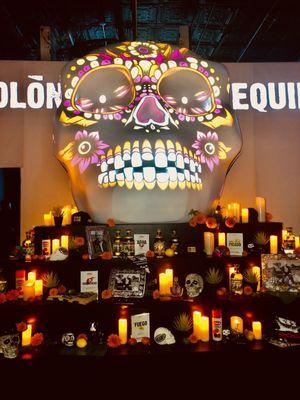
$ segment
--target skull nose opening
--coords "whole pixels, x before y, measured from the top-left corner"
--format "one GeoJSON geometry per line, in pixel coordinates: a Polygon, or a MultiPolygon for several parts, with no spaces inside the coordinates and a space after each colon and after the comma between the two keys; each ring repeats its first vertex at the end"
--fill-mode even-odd
{"type": "Polygon", "coordinates": [[[142,98],[142,99],[135,110],[134,115],[136,122],[140,125],[146,126],[150,124],[159,125],[166,125],[168,122],[168,114],[166,110],[165,110],[154,96],[146,96],[142,98]]]}

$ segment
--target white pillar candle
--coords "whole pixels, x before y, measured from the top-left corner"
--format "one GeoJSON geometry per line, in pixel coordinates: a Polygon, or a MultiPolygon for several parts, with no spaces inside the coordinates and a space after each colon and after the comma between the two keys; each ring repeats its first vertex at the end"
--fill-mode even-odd
{"type": "Polygon", "coordinates": [[[242,208],[242,223],[248,223],[249,221],[249,209],[247,208],[242,208]]]}
{"type": "Polygon", "coordinates": [[[210,232],[204,232],[204,251],[206,254],[207,255],[212,255],[214,250],[214,234],[210,232]]]}
{"type": "Polygon", "coordinates": [[[68,251],[69,245],[69,236],[67,235],[62,235],[61,238],[61,247],[63,247],[67,249],[68,251]]]}
{"type": "Polygon", "coordinates": [[[271,235],[270,238],[270,254],[277,254],[278,252],[278,237],[275,235],[271,235]]]}
{"type": "Polygon", "coordinates": [[[57,250],[59,249],[60,245],[60,240],[58,239],[53,239],[52,242],[52,253],[53,253],[57,250]]]}
{"type": "Polygon", "coordinates": [[[225,246],[226,244],[226,237],[224,232],[219,232],[218,235],[218,245],[221,246],[225,246]]]}
{"type": "Polygon", "coordinates": [[[201,322],[201,312],[197,311],[194,311],[193,314],[193,334],[198,338],[196,339],[200,340],[201,334],[200,328],[201,322]]]}
{"type": "Polygon", "coordinates": [[[266,206],[266,202],[264,198],[262,197],[256,197],[256,209],[258,213],[258,222],[265,222],[266,206]]]}
{"type": "Polygon", "coordinates": [[[252,329],[254,336],[255,340],[261,340],[262,338],[262,329],[261,322],[257,321],[253,321],[252,324],[252,329]]]}
{"type": "Polygon", "coordinates": [[[118,322],[118,329],[119,337],[122,345],[127,343],[127,319],[125,318],[120,318],[118,322]]]}

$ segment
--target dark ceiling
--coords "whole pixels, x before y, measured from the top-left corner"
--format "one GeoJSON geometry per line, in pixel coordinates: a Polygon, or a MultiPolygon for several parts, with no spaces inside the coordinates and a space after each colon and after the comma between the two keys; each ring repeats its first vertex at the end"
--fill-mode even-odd
{"type": "Polygon", "coordinates": [[[51,60],[68,60],[84,54],[88,51],[109,43],[133,39],[137,28],[137,39],[159,41],[177,44],[179,40],[179,25],[189,25],[190,48],[207,59],[226,62],[300,61],[300,18],[296,6],[298,2],[289,0],[229,1],[196,0],[192,1],[143,0],[139,1],[125,0],[86,1],[77,2],[69,0],[25,0],[20,4],[14,0],[0,0],[0,59],[17,59],[40,60],[40,26],[51,26],[51,60]]]}

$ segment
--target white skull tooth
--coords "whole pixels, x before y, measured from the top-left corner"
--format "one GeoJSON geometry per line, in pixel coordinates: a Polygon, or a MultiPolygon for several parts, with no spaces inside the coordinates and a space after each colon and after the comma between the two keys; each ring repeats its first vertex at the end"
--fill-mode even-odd
{"type": "Polygon", "coordinates": [[[175,182],[177,181],[177,171],[175,167],[168,167],[167,169],[169,176],[170,181],[175,182]]]}
{"type": "Polygon", "coordinates": [[[101,170],[102,172],[106,172],[108,167],[107,168],[107,164],[106,160],[103,160],[100,165],[101,170]]]}
{"type": "Polygon", "coordinates": [[[103,178],[103,184],[107,184],[108,182],[108,175],[106,174],[103,178]]]}
{"type": "Polygon", "coordinates": [[[116,175],[116,180],[119,181],[124,181],[124,173],[122,172],[118,173],[116,175]]]}
{"type": "Polygon", "coordinates": [[[168,161],[173,162],[177,161],[176,160],[176,155],[174,150],[170,149],[168,153],[168,161]]]}
{"type": "Polygon", "coordinates": [[[200,162],[198,165],[198,173],[200,173],[201,175],[202,169],[200,162]]]}
{"type": "Polygon", "coordinates": [[[152,161],[154,158],[151,150],[149,148],[146,152],[146,149],[143,149],[142,158],[143,160],[148,161],[152,161]]]}
{"type": "Polygon", "coordinates": [[[178,176],[178,180],[179,182],[183,182],[185,179],[184,173],[180,172],[178,172],[177,175],[178,176]]]}
{"type": "Polygon", "coordinates": [[[130,151],[126,150],[125,150],[123,154],[123,160],[125,161],[129,161],[131,160],[131,156],[130,151]]]}
{"type": "Polygon", "coordinates": [[[169,175],[167,174],[169,173],[157,173],[156,176],[158,182],[164,183],[168,182],[169,175]]]}
{"type": "Polygon", "coordinates": [[[142,161],[141,156],[139,152],[140,151],[133,151],[131,158],[132,166],[135,167],[141,167],[142,165],[142,161]]]}
{"type": "Polygon", "coordinates": [[[176,167],[180,169],[184,169],[184,161],[183,157],[181,153],[177,153],[176,160],[176,167]]]}
{"type": "Polygon", "coordinates": [[[99,184],[103,184],[104,180],[104,177],[107,177],[107,172],[105,172],[98,175],[98,182],[99,184]]]}
{"type": "Polygon", "coordinates": [[[192,180],[189,178],[191,178],[190,171],[186,169],[184,171],[185,179],[188,181],[192,180]]]}
{"type": "Polygon", "coordinates": [[[114,157],[109,157],[107,160],[107,164],[109,165],[114,164],[114,157]]]}
{"type": "Polygon", "coordinates": [[[141,172],[133,172],[134,180],[139,183],[143,181],[143,173],[141,172]]]}
{"type": "Polygon", "coordinates": [[[164,151],[162,150],[157,150],[157,151],[155,155],[155,166],[159,168],[166,168],[168,164],[168,160],[166,155],[164,151]]]}
{"type": "Polygon", "coordinates": [[[126,180],[130,182],[133,181],[133,168],[131,167],[126,167],[125,169],[124,167],[124,172],[126,180]]]}
{"type": "Polygon", "coordinates": [[[161,71],[157,69],[154,74],[154,75],[157,80],[161,77],[161,71]]]}
{"type": "Polygon", "coordinates": [[[111,182],[115,182],[116,171],[115,170],[111,170],[110,172],[109,170],[109,181],[111,182]]]}
{"type": "Polygon", "coordinates": [[[190,169],[193,173],[194,172],[196,171],[195,167],[195,163],[193,159],[190,159],[190,169]]]}
{"type": "Polygon", "coordinates": [[[168,182],[161,182],[157,181],[157,183],[158,187],[162,190],[166,190],[168,187],[168,182]]]}
{"type": "Polygon", "coordinates": [[[195,179],[196,183],[199,183],[199,177],[197,171],[194,176],[195,176],[195,179]]]}
{"type": "Polygon", "coordinates": [[[124,168],[125,164],[120,154],[117,154],[115,157],[115,164],[114,162],[115,169],[120,169],[124,168]]]}
{"type": "Polygon", "coordinates": [[[155,168],[153,167],[144,167],[143,170],[144,180],[149,183],[155,181],[156,173],[155,168]]]}
{"type": "Polygon", "coordinates": [[[191,182],[194,183],[195,183],[195,176],[191,174],[191,182]]]}
{"type": "Polygon", "coordinates": [[[175,152],[175,148],[173,142],[171,140],[167,140],[167,141],[166,145],[168,150],[174,150],[175,152]]]}

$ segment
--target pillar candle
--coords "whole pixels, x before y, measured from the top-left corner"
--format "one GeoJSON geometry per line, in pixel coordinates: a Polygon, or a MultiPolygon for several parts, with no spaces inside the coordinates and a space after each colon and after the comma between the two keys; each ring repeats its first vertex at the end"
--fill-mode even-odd
{"type": "Polygon", "coordinates": [[[300,237],[299,236],[295,236],[295,248],[296,250],[299,246],[300,248],[300,237]]]}
{"type": "Polygon", "coordinates": [[[165,273],[160,273],[159,276],[159,291],[160,295],[164,296],[169,294],[168,279],[168,278],[165,273]]]}
{"type": "Polygon", "coordinates": [[[241,318],[237,316],[232,316],[230,319],[230,326],[231,330],[237,333],[243,334],[243,322],[242,318],[241,318]]]}
{"type": "Polygon", "coordinates": [[[63,247],[67,249],[68,251],[69,247],[69,236],[67,235],[62,235],[61,238],[61,247],[63,247]]]}
{"type": "Polygon", "coordinates": [[[31,324],[27,324],[27,328],[26,330],[22,332],[22,346],[29,346],[31,343],[32,327],[32,325],[31,324]]]}
{"type": "Polygon", "coordinates": [[[262,338],[262,329],[261,322],[257,321],[253,321],[252,324],[252,329],[254,336],[255,340],[261,340],[262,338]]]}
{"type": "Polygon", "coordinates": [[[60,240],[58,239],[53,239],[52,242],[52,253],[53,253],[57,250],[59,249],[60,245],[60,240]]]}
{"type": "Polygon", "coordinates": [[[275,235],[271,235],[270,238],[270,254],[277,254],[278,252],[278,237],[275,235]]]}
{"type": "Polygon", "coordinates": [[[264,198],[260,197],[256,197],[256,209],[258,213],[258,222],[265,222],[266,204],[266,202],[264,198]]]}
{"type": "Polygon", "coordinates": [[[249,221],[249,209],[247,208],[242,208],[242,223],[248,223],[249,221]]]}
{"type": "Polygon", "coordinates": [[[30,281],[35,282],[36,280],[36,272],[34,271],[32,271],[28,273],[28,281],[30,281]]]}
{"type": "Polygon", "coordinates": [[[35,283],[35,296],[42,296],[43,294],[43,280],[36,280],[35,283]]]}
{"type": "Polygon", "coordinates": [[[287,230],[282,230],[282,244],[285,240],[287,235],[287,230]]]}
{"type": "Polygon", "coordinates": [[[121,343],[122,344],[126,344],[127,342],[127,319],[123,318],[120,318],[118,322],[118,326],[119,336],[121,343]]]}
{"type": "Polygon", "coordinates": [[[23,287],[23,300],[26,301],[30,298],[34,298],[35,296],[35,282],[33,281],[25,281],[23,287]]]}
{"type": "Polygon", "coordinates": [[[226,245],[225,240],[226,240],[225,235],[225,233],[223,232],[219,232],[218,235],[218,245],[220,246],[224,246],[226,245]]]}
{"type": "Polygon", "coordinates": [[[171,288],[173,285],[173,270],[171,269],[167,269],[166,268],[165,273],[167,279],[168,293],[169,295],[171,292],[171,288]]]}
{"type": "Polygon", "coordinates": [[[201,312],[197,311],[194,311],[193,314],[193,333],[197,338],[199,341],[201,336],[200,331],[200,326],[201,316],[201,312]]]}
{"type": "Polygon", "coordinates": [[[45,213],[44,216],[44,224],[45,226],[49,226],[53,225],[52,220],[53,218],[51,212],[49,213],[45,213]]]}
{"type": "Polygon", "coordinates": [[[260,291],[260,284],[261,276],[260,267],[258,266],[253,266],[252,269],[253,275],[254,273],[257,277],[258,282],[257,287],[257,291],[260,291]]]}
{"type": "Polygon", "coordinates": [[[204,251],[206,254],[207,255],[212,255],[214,250],[214,234],[210,232],[204,232],[204,251]]]}
{"type": "Polygon", "coordinates": [[[240,204],[238,203],[232,203],[233,211],[233,215],[234,217],[237,222],[240,222],[240,204]]]}
{"type": "Polygon", "coordinates": [[[72,212],[72,207],[69,205],[65,206],[64,206],[62,210],[63,212],[63,225],[69,225],[71,224],[72,212]]]}
{"type": "Polygon", "coordinates": [[[200,340],[204,342],[208,342],[209,340],[209,317],[203,316],[201,316],[200,321],[200,340]]]}

